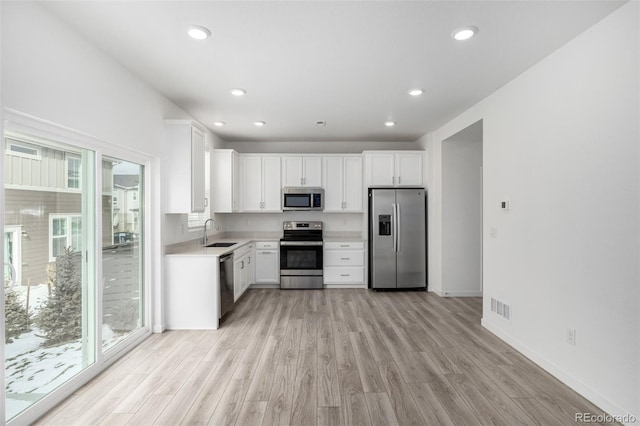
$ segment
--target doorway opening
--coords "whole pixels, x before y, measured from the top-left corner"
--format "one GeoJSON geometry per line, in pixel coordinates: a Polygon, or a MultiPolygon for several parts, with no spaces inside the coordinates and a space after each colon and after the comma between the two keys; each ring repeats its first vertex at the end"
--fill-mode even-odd
{"type": "Polygon", "coordinates": [[[443,296],[464,297],[482,297],[482,180],[483,122],[480,120],[444,140],[442,146],[442,290],[443,296]]]}

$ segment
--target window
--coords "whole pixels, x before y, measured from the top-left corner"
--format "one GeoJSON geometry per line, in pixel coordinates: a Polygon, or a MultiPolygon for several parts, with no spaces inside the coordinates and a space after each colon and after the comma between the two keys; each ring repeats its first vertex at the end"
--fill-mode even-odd
{"type": "Polygon", "coordinates": [[[118,198],[117,196],[113,196],[112,199],[112,207],[115,209],[119,208],[118,207],[118,198]]]}
{"type": "Polygon", "coordinates": [[[18,143],[10,139],[7,139],[7,146],[6,148],[7,154],[28,158],[35,159],[39,160],[41,158],[40,151],[37,147],[32,146],[28,144],[18,143]]]}
{"type": "Polygon", "coordinates": [[[74,215],[50,215],[49,226],[50,243],[49,258],[52,263],[57,257],[64,254],[66,249],[70,247],[72,251],[76,252],[81,250],[82,222],[81,217],[78,213],[74,215]]]}
{"type": "Polygon", "coordinates": [[[72,189],[80,189],[81,163],[81,159],[75,156],[67,154],[66,158],[67,176],[67,188],[72,189]]]}

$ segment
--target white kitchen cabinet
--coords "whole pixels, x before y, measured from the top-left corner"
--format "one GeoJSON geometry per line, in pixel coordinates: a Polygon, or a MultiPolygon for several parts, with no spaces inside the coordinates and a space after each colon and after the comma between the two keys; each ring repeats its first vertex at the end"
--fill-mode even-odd
{"type": "Polygon", "coordinates": [[[358,155],[356,156],[325,156],[323,159],[323,186],[325,195],[324,212],[358,212],[362,211],[362,193],[363,189],[362,166],[362,157],[358,155]]]}
{"type": "Polygon", "coordinates": [[[195,256],[171,255],[166,255],[165,260],[165,313],[166,328],[171,330],[186,329],[217,329],[219,325],[220,310],[219,269],[219,257],[210,255],[195,256]]]}
{"type": "Polygon", "coordinates": [[[240,155],[240,189],[241,211],[250,212],[281,212],[281,169],[279,156],[247,155],[240,155]]]}
{"type": "Polygon", "coordinates": [[[273,241],[269,242],[256,242],[255,255],[255,284],[279,284],[280,282],[279,245],[277,241],[273,241]]]}
{"type": "Polygon", "coordinates": [[[165,213],[181,213],[204,212],[206,203],[205,194],[205,128],[195,122],[188,120],[165,120],[165,126],[166,142],[165,147],[167,160],[163,165],[163,170],[165,193],[165,213]]]}
{"type": "Polygon", "coordinates": [[[320,187],[322,183],[322,156],[290,156],[286,155],[282,157],[282,167],[283,181],[282,186],[287,187],[320,187]]]}
{"type": "Polygon", "coordinates": [[[237,301],[248,288],[254,279],[254,263],[253,244],[249,244],[234,251],[234,301],[237,301]]]}
{"type": "Polygon", "coordinates": [[[215,213],[229,213],[239,211],[239,156],[236,151],[229,149],[217,149],[213,151],[211,172],[212,174],[212,206],[215,213]]]}
{"type": "Polygon", "coordinates": [[[365,186],[392,186],[396,187],[409,186],[423,186],[423,165],[424,151],[366,151],[363,153],[365,160],[365,186]]]}
{"type": "Polygon", "coordinates": [[[365,283],[365,276],[364,272],[365,262],[365,245],[363,241],[327,241],[324,243],[323,256],[323,280],[325,285],[337,286],[362,287],[365,283]]]}

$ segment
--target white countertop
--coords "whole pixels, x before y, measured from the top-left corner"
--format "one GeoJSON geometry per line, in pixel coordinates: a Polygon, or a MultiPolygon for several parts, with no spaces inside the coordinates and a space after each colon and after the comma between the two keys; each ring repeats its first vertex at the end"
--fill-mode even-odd
{"type": "MultiPolygon", "coordinates": [[[[235,242],[234,246],[226,247],[203,247],[201,238],[166,246],[165,251],[165,255],[212,256],[221,256],[225,254],[230,253],[245,245],[255,241],[280,241],[282,233],[264,232],[236,232],[232,233],[225,233],[218,235],[209,236],[209,244],[217,242],[235,242]]],[[[359,232],[327,232],[323,237],[323,241],[330,242],[364,241],[366,240],[359,232]]]]}

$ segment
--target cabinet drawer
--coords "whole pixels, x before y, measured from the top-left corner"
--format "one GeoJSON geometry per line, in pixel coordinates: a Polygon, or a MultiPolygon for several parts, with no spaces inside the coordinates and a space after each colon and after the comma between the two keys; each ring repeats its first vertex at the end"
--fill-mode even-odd
{"type": "Polygon", "coordinates": [[[328,267],[324,269],[324,284],[364,284],[364,267],[346,267],[342,268],[336,267],[328,267]]]}
{"type": "Polygon", "coordinates": [[[256,249],[271,249],[271,250],[280,248],[279,247],[279,242],[277,241],[271,241],[267,242],[257,242],[255,243],[256,247],[256,249]]]}
{"type": "Polygon", "coordinates": [[[364,250],[324,250],[324,265],[329,266],[364,266],[364,250]]]}
{"type": "Polygon", "coordinates": [[[344,250],[355,249],[364,249],[364,243],[365,242],[362,241],[358,242],[324,242],[324,248],[327,249],[340,249],[344,250]]]}
{"type": "Polygon", "coordinates": [[[236,260],[240,258],[253,250],[253,244],[248,244],[243,246],[242,246],[234,251],[234,257],[236,260]]]}

